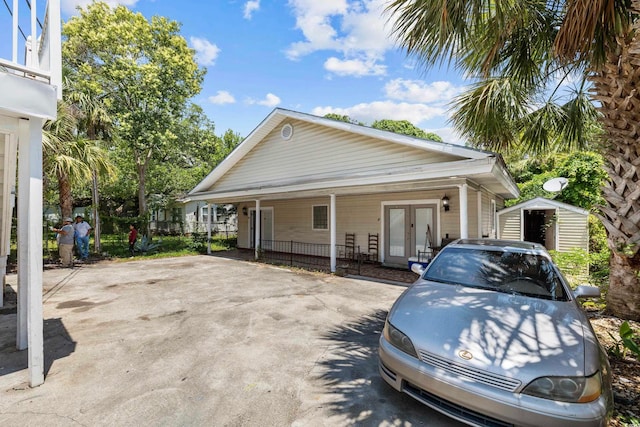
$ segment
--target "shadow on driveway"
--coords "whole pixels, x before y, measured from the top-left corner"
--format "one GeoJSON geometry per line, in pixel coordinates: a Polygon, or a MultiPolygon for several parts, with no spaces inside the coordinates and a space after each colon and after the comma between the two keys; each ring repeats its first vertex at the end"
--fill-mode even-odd
{"type": "MultiPolygon", "coordinates": [[[[0,316],[0,376],[8,375],[14,372],[24,370],[28,368],[28,351],[24,350],[20,351],[16,349],[17,314],[5,314],[0,316]]],[[[44,372],[46,377],[54,361],[68,356],[74,352],[76,347],[76,343],[69,334],[61,318],[44,319],[43,329],[44,335],[44,372]]]]}
{"type": "Polygon", "coordinates": [[[336,398],[329,404],[332,414],[347,416],[350,425],[405,425],[460,426],[463,425],[421,404],[405,394],[397,392],[382,379],[378,372],[378,342],[388,311],[378,310],[355,321],[337,327],[324,334],[323,338],[333,344],[332,357],[319,363],[322,374],[320,378],[336,398]]]}

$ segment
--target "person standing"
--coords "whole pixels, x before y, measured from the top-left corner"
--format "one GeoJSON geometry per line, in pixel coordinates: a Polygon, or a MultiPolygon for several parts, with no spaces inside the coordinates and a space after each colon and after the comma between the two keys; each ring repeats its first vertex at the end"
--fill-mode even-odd
{"type": "Polygon", "coordinates": [[[87,260],[89,253],[89,239],[90,233],[93,228],[84,219],[82,215],[77,215],[75,223],[73,227],[75,230],[75,236],[77,248],[79,255],[82,260],[87,260]]]}
{"type": "Polygon", "coordinates": [[[138,232],[134,224],[129,224],[129,230],[130,228],[128,239],[129,237],[129,247],[130,255],[134,257],[135,242],[136,244],[138,232]]]}
{"type": "Polygon", "coordinates": [[[73,267],[73,258],[74,232],[74,227],[72,224],[72,218],[64,218],[63,225],[60,229],[53,228],[53,231],[57,232],[59,237],[58,244],[60,260],[63,267],[73,267]]]}

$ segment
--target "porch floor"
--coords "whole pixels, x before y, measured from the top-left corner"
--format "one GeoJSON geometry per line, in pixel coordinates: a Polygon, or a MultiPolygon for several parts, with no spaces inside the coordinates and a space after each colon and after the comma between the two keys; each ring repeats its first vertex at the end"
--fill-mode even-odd
{"type": "MultiPolygon", "coordinates": [[[[416,274],[406,269],[383,266],[378,263],[363,263],[360,267],[360,276],[368,279],[394,283],[411,284],[419,277],[416,274]]],[[[212,256],[239,259],[250,261],[254,261],[254,251],[249,249],[233,249],[228,251],[224,251],[212,252],[212,256]]]]}

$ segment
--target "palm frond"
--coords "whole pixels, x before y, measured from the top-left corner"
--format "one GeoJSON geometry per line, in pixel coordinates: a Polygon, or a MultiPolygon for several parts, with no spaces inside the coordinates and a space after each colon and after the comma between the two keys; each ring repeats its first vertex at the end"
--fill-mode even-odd
{"type": "Polygon", "coordinates": [[[505,77],[497,77],[477,82],[467,91],[455,98],[452,103],[455,107],[451,119],[457,130],[477,146],[488,149],[502,151],[513,141],[518,137],[516,124],[527,114],[529,102],[529,92],[516,81],[505,77]]]}

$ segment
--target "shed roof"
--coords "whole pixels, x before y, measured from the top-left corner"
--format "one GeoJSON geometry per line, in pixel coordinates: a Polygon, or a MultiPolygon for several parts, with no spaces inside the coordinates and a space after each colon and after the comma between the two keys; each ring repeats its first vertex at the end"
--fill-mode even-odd
{"type": "Polygon", "coordinates": [[[497,216],[520,209],[542,210],[549,209],[563,209],[587,216],[589,215],[589,211],[579,207],[543,197],[537,197],[501,210],[497,212],[497,216]]]}

